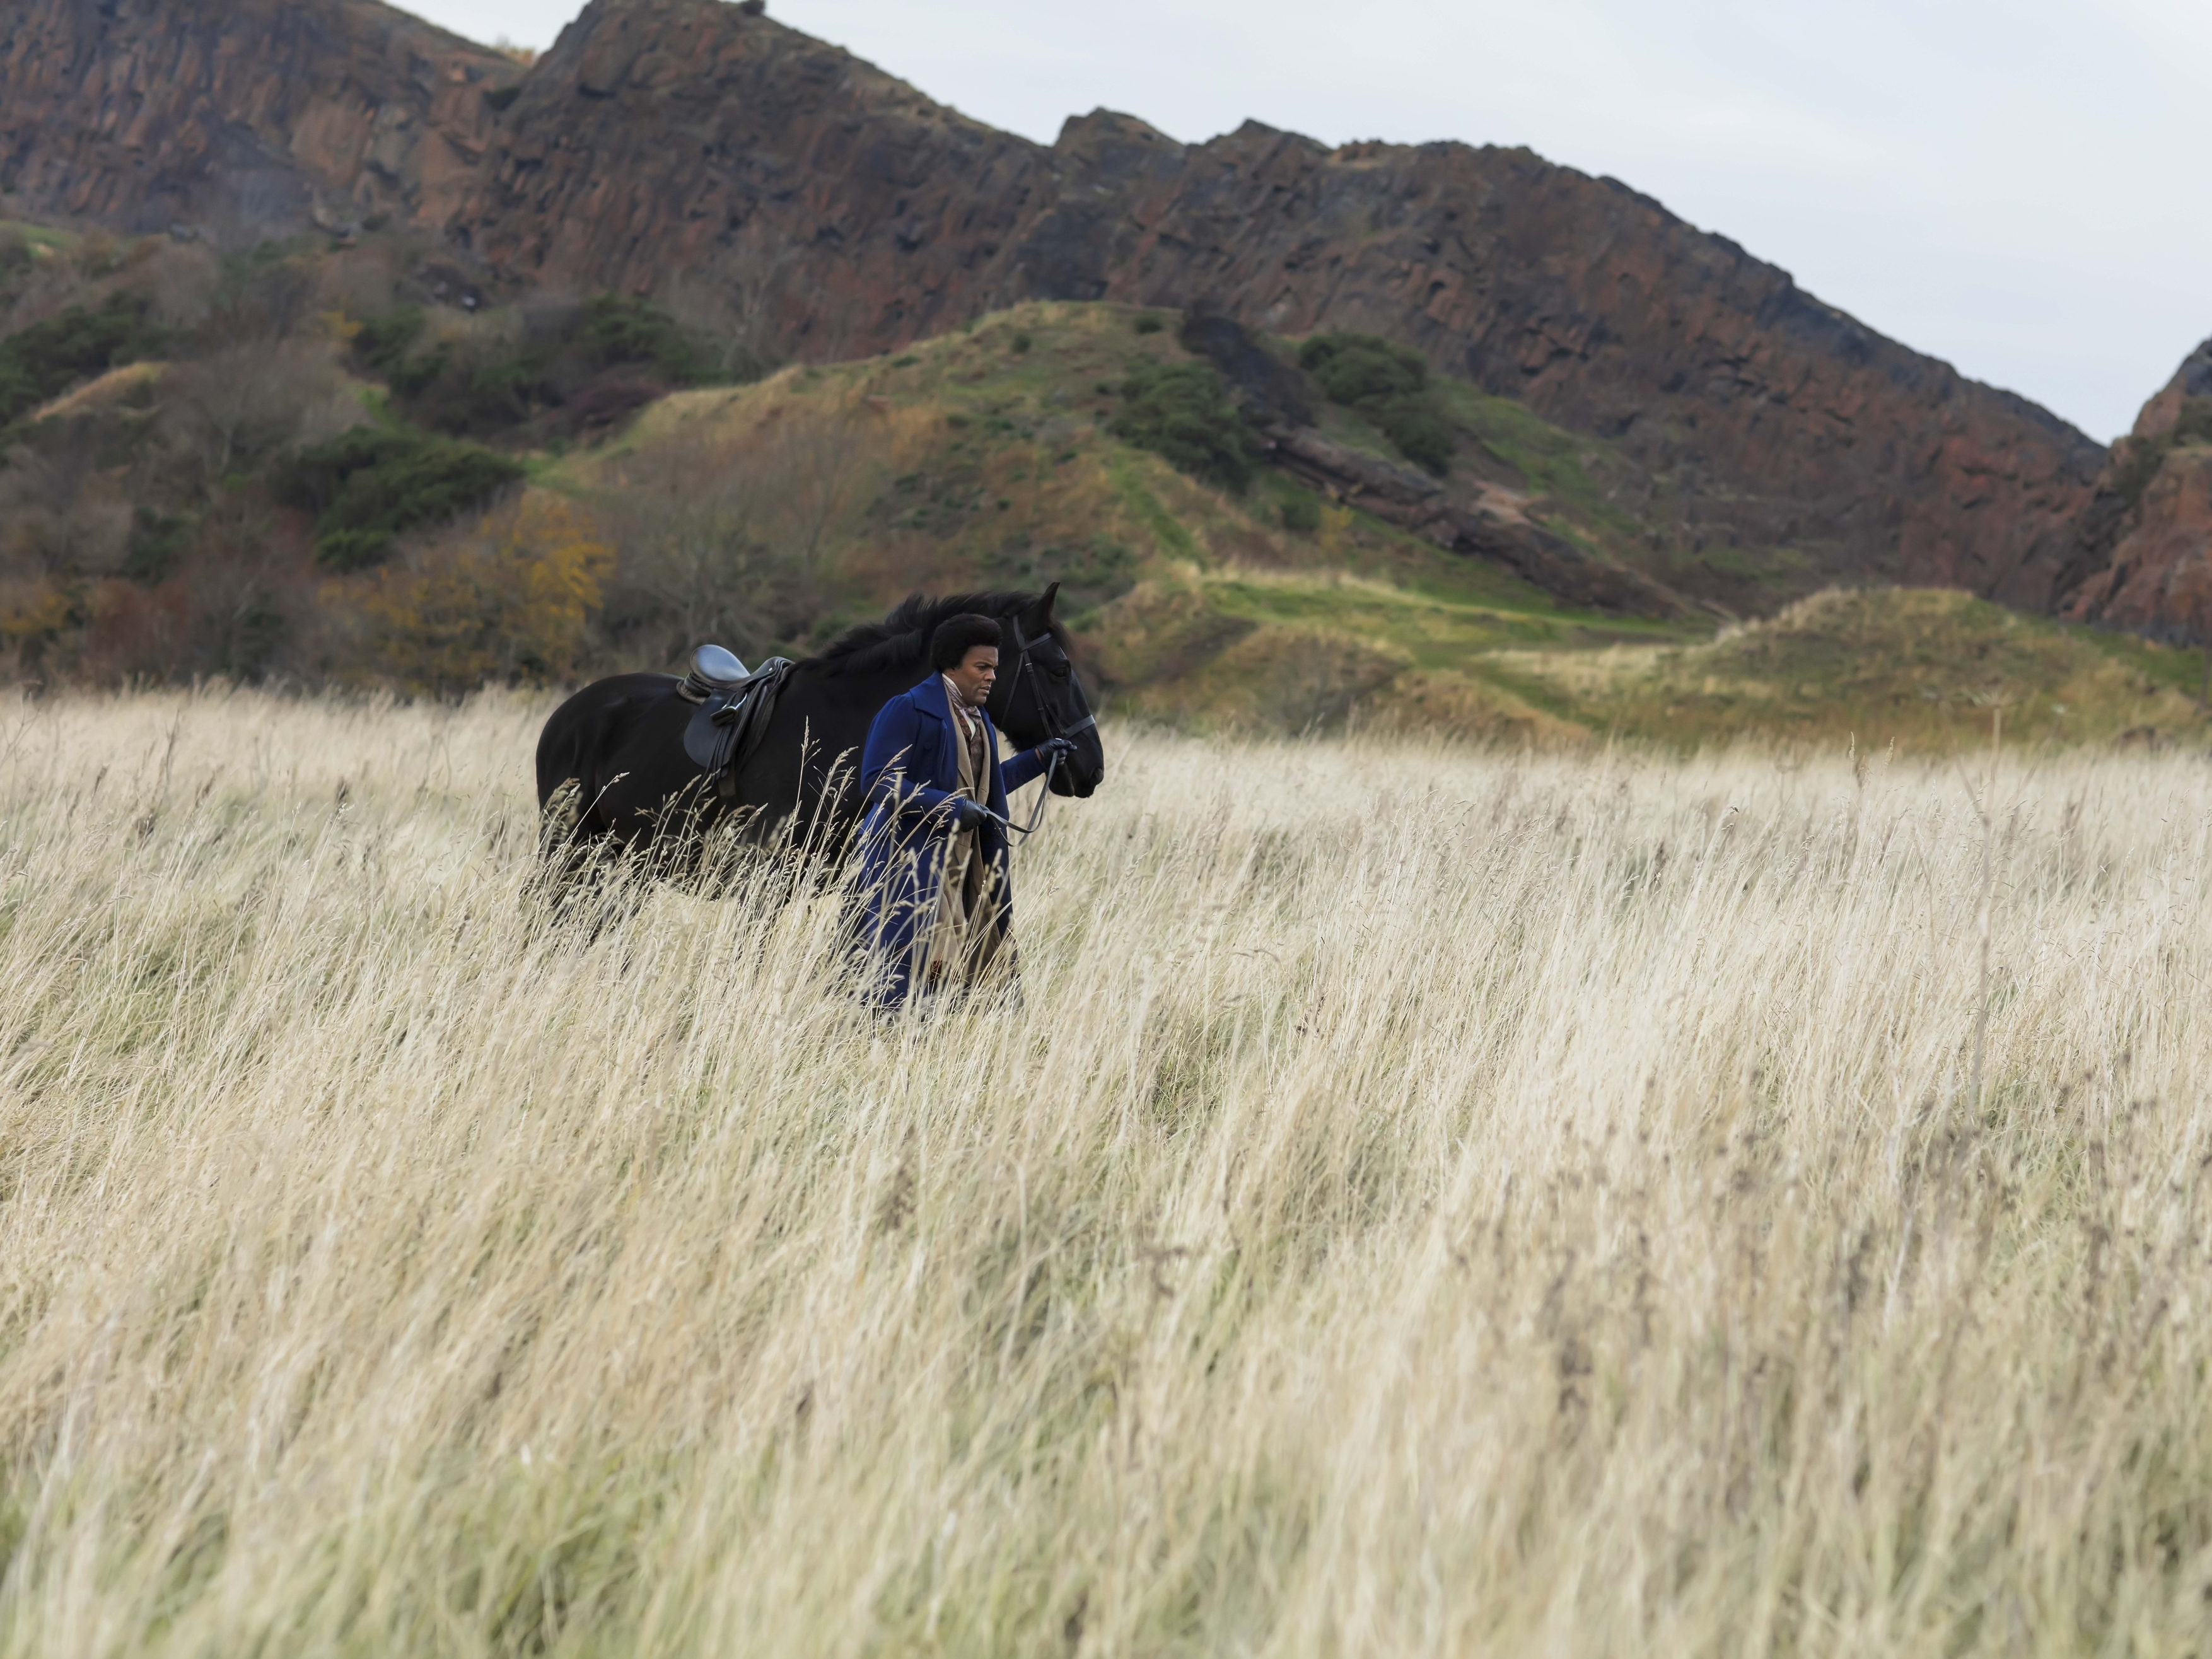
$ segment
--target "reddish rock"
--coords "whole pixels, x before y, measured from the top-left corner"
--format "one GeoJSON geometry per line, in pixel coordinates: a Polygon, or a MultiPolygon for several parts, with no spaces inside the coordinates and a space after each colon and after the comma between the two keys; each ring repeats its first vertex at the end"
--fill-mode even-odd
{"type": "MultiPolygon", "coordinates": [[[[1282,333],[1359,328],[1415,345],[1439,367],[1525,403],[1556,424],[1609,438],[1672,489],[1678,533],[1688,544],[1789,551],[1832,576],[1957,585],[2031,607],[2045,607],[2101,449],[2054,416],[1889,341],[1796,289],[1787,274],[1686,224],[1646,197],[1515,150],[1358,145],[1332,152],[1306,140],[1250,125],[1187,153],[1182,167],[1146,167],[1126,190],[1127,209],[1112,229],[1105,296],[1158,305],[1195,298],[1282,333]]],[[[1097,130],[1076,125],[1063,146],[1081,156],[1097,130]]]]}
{"type": "Polygon", "coordinates": [[[2157,440],[2171,436],[2179,423],[2191,399],[2212,398],[2212,339],[2205,340],[2187,357],[2165,387],[2145,404],[2130,434],[2139,440],[2157,440]]]}
{"type": "Polygon", "coordinates": [[[1628,189],[1513,150],[1362,144],[1335,149],[1255,125],[1204,145],[1182,147],[1132,118],[1103,112],[1072,121],[1049,151],[975,123],[835,48],[713,0],[593,0],[532,74],[501,126],[454,230],[503,270],[544,281],[655,290],[680,271],[769,315],[777,343],[810,356],[885,350],[1026,296],[1203,306],[1282,333],[1353,327],[1386,335],[1564,426],[1609,438],[1658,475],[1680,548],[1785,552],[1822,575],[1960,585],[2032,608],[2047,608],[2103,450],[2054,416],[1889,341],[1797,289],[1788,276],[1628,189]]]}
{"type": "Polygon", "coordinates": [[[1200,146],[1182,146],[1132,118],[1102,112],[1072,121],[1049,149],[977,124],[839,50],[721,0],[592,0],[495,118],[483,99],[500,60],[367,1],[29,0],[0,36],[0,185],[31,205],[139,227],[180,217],[301,217],[319,191],[357,212],[381,204],[447,228],[509,277],[569,288],[704,295],[766,348],[823,358],[890,349],[1024,297],[1106,299],[1212,310],[1281,332],[1355,327],[1389,336],[1558,423],[1612,441],[1654,475],[1672,582],[1704,551],[1714,572],[1754,569],[1774,551],[1796,569],[1786,590],[1715,574],[1712,589],[1753,606],[1821,577],[1954,584],[2035,609],[2050,605],[2104,452],[2052,415],[1887,340],[1798,289],[1788,276],[1626,187],[1510,150],[1454,145],[1327,147],[1255,125],[1200,146]]]}
{"type": "Polygon", "coordinates": [[[0,16],[0,193],[16,210],[142,233],[184,223],[236,241],[386,215],[398,222],[440,225],[453,212],[492,126],[485,94],[520,77],[512,61],[380,4],[351,0],[15,0],[0,16]]]}
{"type": "Polygon", "coordinates": [[[2146,404],[2130,435],[2114,447],[2110,462],[2100,477],[2094,498],[2077,520],[2075,553],[2061,589],[2060,614],[2174,641],[2212,642],[2212,339],[2195,350],[2165,388],[2146,404]]]}
{"type": "Polygon", "coordinates": [[[1012,241],[1053,185],[1048,151],[960,116],[845,52],[719,0],[594,0],[535,68],[501,121],[475,187],[453,222],[454,234],[498,268],[525,281],[664,293],[677,275],[718,290],[777,348],[817,358],[868,353],[955,326],[1018,287],[1006,274],[1012,241]]]}

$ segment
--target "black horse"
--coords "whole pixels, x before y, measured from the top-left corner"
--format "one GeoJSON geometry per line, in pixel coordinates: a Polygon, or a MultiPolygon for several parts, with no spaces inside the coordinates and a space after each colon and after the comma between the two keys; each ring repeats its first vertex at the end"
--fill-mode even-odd
{"type": "Polygon", "coordinates": [[[976,612],[1001,621],[1000,671],[988,708],[999,729],[1023,748],[1065,734],[1076,747],[1049,782],[1055,794],[1090,797],[1104,775],[1103,746],[1054,609],[1058,584],[1041,593],[994,592],[907,599],[878,623],[862,624],[793,666],[760,745],[738,769],[728,800],[687,754],[683,736],[696,707],[678,694],[679,678],[653,672],[617,676],[593,683],[562,702],[544,726],[535,757],[544,848],[556,879],[568,878],[602,857],[648,856],[664,874],[704,873],[704,853],[720,828],[745,847],[807,849],[842,859],[865,808],[857,787],[857,765],[872,718],[886,702],[927,677],[929,638],[943,620],[976,612]]]}

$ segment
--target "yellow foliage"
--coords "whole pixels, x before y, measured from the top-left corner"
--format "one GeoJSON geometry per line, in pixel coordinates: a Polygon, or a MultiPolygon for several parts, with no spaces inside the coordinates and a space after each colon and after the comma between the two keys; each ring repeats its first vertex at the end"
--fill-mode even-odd
{"type": "Polygon", "coordinates": [[[574,671],[584,649],[589,617],[599,609],[616,554],[589,514],[570,501],[532,491],[489,514],[474,528],[431,544],[358,580],[359,608],[368,621],[373,676],[416,691],[452,694],[493,683],[561,678],[574,671]]]}
{"type": "Polygon", "coordinates": [[[61,631],[70,619],[70,607],[68,597],[58,588],[41,583],[27,591],[17,590],[0,598],[0,636],[21,640],[54,635],[61,631]]]}

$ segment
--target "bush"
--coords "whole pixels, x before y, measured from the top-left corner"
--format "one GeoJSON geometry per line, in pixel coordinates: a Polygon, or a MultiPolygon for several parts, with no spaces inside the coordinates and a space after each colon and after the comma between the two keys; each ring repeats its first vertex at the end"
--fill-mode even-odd
{"type": "Polygon", "coordinates": [[[573,328],[574,346],[595,369],[631,366],[652,366],[672,385],[688,386],[706,384],[717,377],[704,353],[669,313],[641,299],[603,294],[586,301],[573,328]]]}
{"type": "Polygon", "coordinates": [[[1032,348],[1034,343],[1031,336],[1024,331],[1014,334],[1010,343],[1012,349],[1016,356],[1026,355],[1032,348]]]}
{"type": "Polygon", "coordinates": [[[1133,331],[1139,335],[1148,335],[1162,331],[1164,326],[1164,320],[1156,314],[1146,313],[1136,317],[1133,323],[1133,331]]]}
{"type": "Polygon", "coordinates": [[[1314,376],[1331,400],[1354,406],[1372,401],[1421,392],[1427,386],[1427,365],[1418,354],[1372,335],[1343,333],[1316,337],[1305,343],[1299,354],[1300,366],[1314,376]]]}
{"type": "Polygon", "coordinates": [[[566,404],[582,390],[609,374],[620,374],[626,385],[652,384],[656,391],[719,383],[731,378],[704,344],[690,335],[669,313],[643,300],[603,295],[533,321],[519,343],[471,346],[446,340],[416,351],[425,318],[419,307],[404,307],[365,323],[353,349],[362,366],[382,375],[410,420],[454,435],[487,437],[506,434],[566,404]]]}
{"type": "Polygon", "coordinates": [[[355,356],[368,370],[390,377],[400,372],[426,324],[426,313],[420,306],[407,306],[363,321],[352,345],[355,356]]]}
{"type": "Polygon", "coordinates": [[[315,516],[316,554],[322,562],[337,570],[355,570],[382,561],[399,532],[476,509],[526,475],[519,463],[478,447],[413,430],[362,427],[301,453],[281,471],[274,484],[278,500],[315,516]]]}
{"type": "Polygon", "coordinates": [[[1319,528],[1321,522],[1319,499],[1309,491],[1294,490],[1281,504],[1279,514],[1280,522],[1285,530],[1302,534],[1313,532],[1319,528]]]}
{"type": "Polygon", "coordinates": [[[600,607],[616,563],[614,552],[592,520],[574,504],[533,492],[494,513],[471,530],[458,532],[365,578],[360,605],[371,627],[369,662],[376,677],[392,678],[409,690],[442,695],[461,694],[491,682],[558,678],[573,673],[581,660],[589,619],[600,607]]]}
{"type": "Polygon", "coordinates": [[[2212,397],[2192,397],[2185,398],[2172,435],[2172,441],[2178,444],[2212,442],[2212,397]]]}
{"type": "Polygon", "coordinates": [[[1376,424],[1406,458],[1432,475],[1442,477],[1448,473],[1455,442],[1451,427],[1442,415],[1425,403],[1407,400],[1369,411],[1376,424]]]}
{"type": "Polygon", "coordinates": [[[144,586],[155,586],[172,574],[197,533],[198,526],[185,514],[164,513],[143,505],[134,510],[132,527],[126,547],[123,574],[144,586]]]}
{"type": "Polygon", "coordinates": [[[1178,468],[1236,493],[1243,493],[1259,462],[1257,447],[1243,417],[1231,403],[1218,374],[1206,362],[1144,362],[1134,367],[1122,386],[1124,405],[1109,427],[1113,434],[1136,447],[1159,454],[1178,468]]]}
{"type": "Polygon", "coordinates": [[[121,364],[159,355],[166,345],[162,331],[148,319],[145,301],[132,296],[117,295],[96,310],[77,306],[0,340],[0,428],[84,380],[121,364]]]}
{"type": "Polygon", "coordinates": [[[1419,354],[1370,334],[1341,333],[1314,337],[1300,350],[1299,362],[1330,399],[1365,415],[1408,460],[1439,477],[1448,471],[1455,442],[1451,426],[1438,407],[1429,383],[1427,365],[1419,354]]]}
{"type": "Polygon", "coordinates": [[[2113,488],[2131,509],[2139,504],[2152,479],[2160,470],[2172,442],[2172,434],[2149,438],[2126,437],[2121,440],[2113,475],[2113,488]]]}

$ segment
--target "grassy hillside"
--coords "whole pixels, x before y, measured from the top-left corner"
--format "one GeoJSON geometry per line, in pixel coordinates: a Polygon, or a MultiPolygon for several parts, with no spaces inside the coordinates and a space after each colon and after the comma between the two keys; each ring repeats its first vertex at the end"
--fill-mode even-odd
{"type": "MultiPolygon", "coordinates": [[[[641,568],[665,562],[668,549],[719,546],[725,591],[757,590],[760,604],[732,606],[726,625],[762,648],[818,638],[912,587],[1060,581],[1106,684],[1148,711],[1200,718],[1231,713],[1188,681],[1208,672],[1219,649],[1280,613],[1357,637],[1385,610],[1406,637],[1436,636],[1405,665],[1441,665],[1474,645],[1547,641],[1568,647],[1699,633],[1567,609],[1510,570],[1443,550],[1351,504],[1325,501],[1279,471],[1261,466],[1241,492],[1206,482],[1115,434],[1125,385],[1141,364],[1191,361],[1160,318],[1119,307],[1030,305],[895,356],[829,368],[790,369],[756,386],[675,395],[653,406],[617,442],[562,459],[542,482],[601,505],[641,568]],[[778,631],[776,605],[795,585],[810,589],[817,610],[801,631],[778,631]],[[1329,611],[1363,596],[1331,623],[1329,611]]],[[[1277,724],[1304,724],[1308,712],[1271,705],[1234,710],[1277,724]]],[[[1379,451],[1382,437],[1340,410],[1332,428],[1379,451]]]]}
{"type": "MultiPolygon", "coordinates": [[[[726,550],[714,577],[734,602],[718,623],[743,649],[795,648],[911,587],[1060,580],[1066,586],[1094,675],[1120,709],[1189,726],[1297,730],[1360,725],[1431,728],[1492,738],[1577,741],[1614,733],[1680,744],[1749,736],[1944,749],[1986,739],[1991,707],[2025,739],[2195,738],[2206,732],[2199,658],[2117,635],[2058,627],[1960,595],[1901,590],[1816,597],[1717,635],[1710,617],[1650,621],[1569,608],[1497,564],[1448,552],[1347,502],[1316,502],[1310,528],[1289,528],[1308,492],[1280,471],[1261,466],[1241,494],[1200,480],[1115,435],[1121,388],[1139,363],[1190,361],[1164,319],[1118,307],[1030,305],[890,358],[784,373],[755,386],[672,396],[605,448],[572,454],[544,472],[545,483],[601,504],[634,564],[677,544],[726,550]],[[781,633],[761,624],[791,599],[797,564],[816,607],[811,622],[781,633]]],[[[1600,451],[1468,388],[1447,387],[1449,408],[1482,410],[1493,435],[1545,489],[1537,515],[1606,556],[1637,544],[1642,527],[1599,488],[1600,451]]],[[[1354,411],[1336,407],[1325,418],[1333,437],[1381,455],[1389,441],[1354,411]]],[[[1491,441],[1456,424],[1461,455],[1491,441]]]]}
{"type": "Polygon", "coordinates": [[[219,678],[367,683],[422,693],[674,663],[708,637],[751,655],[804,650],[914,589],[1060,582],[1094,680],[1115,708],[1194,728],[1425,727],[1493,739],[1576,742],[1615,732],[1681,744],[1747,735],[1949,746],[2003,701],[2022,732],[2086,739],[2193,737],[2204,725],[2195,661],[2113,636],[2065,634],[1964,601],[1875,595],[1796,611],[1716,639],[1731,603],[1765,614],[1803,596],[1785,549],[1729,574],[1672,539],[1668,489],[1601,441],[1563,431],[1364,336],[1285,341],[1122,306],[1030,304],[892,356],[762,376],[743,344],[629,299],[483,294],[432,245],[294,243],[226,256],[164,238],[129,243],[0,225],[0,663],[40,683],[219,678]]]}
{"type": "Polygon", "coordinates": [[[1929,590],[1829,592],[1797,603],[1771,620],[1727,629],[1710,641],[1585,653],[1496,652],[1482,665],[1539,705],[1589,729],[1686,744],[1747,736],[1939,750],[1990,740],[1994,714],[2017,741],[2203,741],[2212,732],[2203,701],[2204,656],[2024,616],[1962,594],[1929,590]]]}

